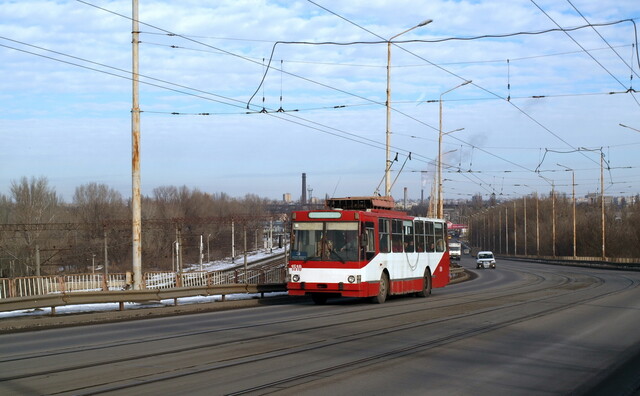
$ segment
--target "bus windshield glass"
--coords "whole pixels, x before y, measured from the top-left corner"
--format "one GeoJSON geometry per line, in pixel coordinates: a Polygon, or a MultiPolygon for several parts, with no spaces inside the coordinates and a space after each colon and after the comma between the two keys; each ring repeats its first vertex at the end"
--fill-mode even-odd
{"type": "Polygon", "coordinates": [[[358,222],[294,222],[292,226],[293,230],[293,237],[291,251],[291,260],[317,261],[338,261],[342,262],[358,260],[358,222]]]}

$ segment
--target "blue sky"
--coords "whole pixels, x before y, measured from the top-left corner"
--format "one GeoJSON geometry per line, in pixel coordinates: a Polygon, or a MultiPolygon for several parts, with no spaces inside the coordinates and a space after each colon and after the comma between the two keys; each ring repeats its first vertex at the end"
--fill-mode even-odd
{"type": "MultiPolygon", "coordinates": [[[[571,174],[557,163],[575,170],[577,195],[599,192],[599,150],[603,151],[611,169],[605,173],[605,192],[614,195],[640,194],[640,133],[618,124],[640,129],[640,95],[623,92],[640,86],[634,27],[630,21],[576,31],[468,40],[441,40],[568,28],[640,18],[640,4],[635,0],[619,0],[613,5],[598,0],[390,1],[150,1],[140,0],[140,72],[142,190],[147,196],[158,186],[171,185],[241,196],[250,193],[279,200],[285,192],[298,199],[303,171],[315,197],[371,195],[382,179],[385,165],[386,91],[387,44],[330,45],[278,44],[263,86],[258,89],[275,41],[335,42],[382,41],[430,18],[434,22],[406,33],[396,40],[426,40],[395,44],[391,52],[391,151],[400,155],[391,172],[394,180],[409,152],[413,153],[391,191],[400,200],[406,187],[411,198],[430,195],[437,155],[440,95],[466,80],[474,82],[443,95],[443,132],[464,128],[443,138],[445,198],[455,199],[494,193],[509,198],[537,192],[548,193],[552,182],[560,192],[571,193],[571,174]]],[[[26,1],[0,1],[0,105],[4,111],[0,121],[0,193],[8,195],[12,179],[45,176],[63,199],[70,201],[77,186],[93,182],[104,183],[130,197],[131,183],[131,83],[126,72],[131,70],[131,1],[26,1]]]]}

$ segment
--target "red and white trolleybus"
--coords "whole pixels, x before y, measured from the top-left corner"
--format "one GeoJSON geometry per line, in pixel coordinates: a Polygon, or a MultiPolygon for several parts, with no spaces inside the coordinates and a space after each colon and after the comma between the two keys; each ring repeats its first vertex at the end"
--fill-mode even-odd
{"type": "Polygon", "coordinates": [[[449,282],[449,255],[447,249],[447,233],[445,220],[410,216],[403,212],[393,210],[393,199],[385,197],[360,197],[356,198],[335,198],[326,200],[326,210],[295,211],[292,215],[291,249],[288,266],[288,291],[290,295],[310,295],[316,304],[321,304],[331,297],[372,297],[373,302],[382,303],[391,295],[414,293],[424,298],[431,293],[431,289],[446,286],[449,282]]]}

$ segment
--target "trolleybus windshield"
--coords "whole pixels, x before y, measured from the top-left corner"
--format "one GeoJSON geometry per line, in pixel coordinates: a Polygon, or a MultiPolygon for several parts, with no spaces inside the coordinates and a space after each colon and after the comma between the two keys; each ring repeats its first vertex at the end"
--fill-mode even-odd
{"type": "Polygon", "coordinates": [[[292,227],[293,229],[293,238],[291,252],[291,260],[317,261],[338,261],[342,262],[358,260],[358,222],[294,222],[292,227]]]}

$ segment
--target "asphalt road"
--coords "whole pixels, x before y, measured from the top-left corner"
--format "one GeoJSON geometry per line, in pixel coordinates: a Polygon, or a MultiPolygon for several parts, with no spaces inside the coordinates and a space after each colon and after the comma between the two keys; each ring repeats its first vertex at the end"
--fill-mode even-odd
{"type": "Polygon", "coordinates": [[[0,335],[0,394],[177,394],[388,395],[450,395],[633,394],[640,389],[640,376],[636,365],[640,350],[640,273],[498,261],[498,269],[475,270],[475,263],[466,255],[460,263],[479,276],[471,281],[436,289],[429,298],[395,297],[380,305],[352,299],[330,300],[326,306],[316,306],[306,300],[234,310],[0,335]]]}

